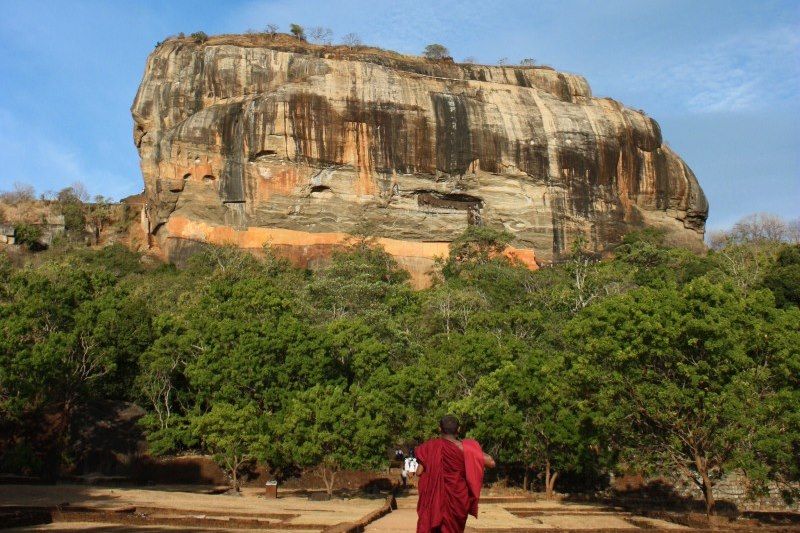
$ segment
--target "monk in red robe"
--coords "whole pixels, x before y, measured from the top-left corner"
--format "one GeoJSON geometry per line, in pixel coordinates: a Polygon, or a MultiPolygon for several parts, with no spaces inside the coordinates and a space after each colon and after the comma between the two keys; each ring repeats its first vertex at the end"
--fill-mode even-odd
{"type": "Polygon", "coordinates": [[[417,509],[418,514],[417,533],[439,532],[444,533],[464,532],[468,513],[477,518],[478,504],[485,466],[491,468],[495,466],[494,460],[489,455],[484,454],[478,442],[470,439],[458,440],[459,422],[453,415],[446,415],[440,422],[440,437],[429,440],[416,448],[419,499],[417,509]]]}

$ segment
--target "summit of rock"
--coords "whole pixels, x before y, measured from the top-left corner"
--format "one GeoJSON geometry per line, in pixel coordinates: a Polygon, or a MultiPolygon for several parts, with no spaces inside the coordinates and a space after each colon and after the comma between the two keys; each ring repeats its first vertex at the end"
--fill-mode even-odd
{"type": "Polygon", "coordinates": [[[314,264],[356,233],[374,236],[423,285],[436,257],[447,255],[449,243],[473,223],[508,230],[515,238],[508,253],[531,266],[564,258],[578,237],[599,253],[610,249],[627,232],[644,227],[662,228],[671,242],[701,249],[708,204],[691,169],[664,144],[656,121],[611,99],[593,97],[585,78],[546,67],[492,66],[433,61],[374,48],[312,45],[282,34],[274,35],[213,36],[201,44],[189,38],[172,38],[160,44],[150,56],[133,105],[134,139],[140,153],[146,200],[141,218],[153,247],[177,262],[198,243],[209,242],[257,249],[266,244],[302,264],[314,264]]]}

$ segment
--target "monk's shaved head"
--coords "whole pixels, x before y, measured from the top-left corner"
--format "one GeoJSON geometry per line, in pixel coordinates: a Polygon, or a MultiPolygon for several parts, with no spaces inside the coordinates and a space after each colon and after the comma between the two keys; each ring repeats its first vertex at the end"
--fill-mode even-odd
{"type": "Polygon", "coordinates": [[[440,430],[443,434],[447,435],[456,436],[458,433],[460,425],[458,420],[455,416],[451,415],[446,415],[440,420],[439,425],[440,430]]]}

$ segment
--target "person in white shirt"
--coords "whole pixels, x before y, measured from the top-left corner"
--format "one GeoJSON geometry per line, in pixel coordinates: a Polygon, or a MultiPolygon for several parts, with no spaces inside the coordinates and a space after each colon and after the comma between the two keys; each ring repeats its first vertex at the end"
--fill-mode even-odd
{"type": "Polygon", "coordinates": [[[405,458],[403,470],[401,474],[403,478],[404,489],[405,488],[409,479],[413,479],[416,473],[418,467],[418,463],[416,458],[412,456],[405,458]]]}

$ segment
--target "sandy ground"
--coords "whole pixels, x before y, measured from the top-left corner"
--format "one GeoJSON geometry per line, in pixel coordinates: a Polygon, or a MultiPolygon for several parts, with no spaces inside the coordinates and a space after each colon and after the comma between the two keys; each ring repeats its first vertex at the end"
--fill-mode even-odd
{"type": "MultiPolygon", "coordinates": [[[[619,510],[608,510],[596,505],[541,501],[520,498],[518,502],[480,503],[479,518],[469,517],[467,524],[467,531],[497,530],[564,529],[594,530],[605,529],[638,529],[646,525],[648,529],[662,530],[687,529],[682,526],[670,522],[640,517],[633,517],[619,510]],[[638,521],[641,526],[634,525],[628,518],[638,521]]],[[[414,532],[416,524],[416,494],[397,497],[398,509],[390,514],[370,524],[365,530],[370,533],[389,533],[414,532]]]]}
{"type": "Polygon", "coordinates": [[[372,533],[374,532],[389,533],[412,532],[416,530],[416,524],[417,518],[416,509],[417,499],[416,495],[409,495],[396,498],[397,505],[397,509],[385,516],[379,519],[366,527],[366,532],[372,533]]]}
{"type": "MultiPolygon", "coordinates": [[[[0,505],[11,506],[54,506],[68,504],[72,507],[80,506],[109,511],[135,507],[153,517],[166,516],[180,516],[209,519],[211,523],[229,518],[244,518],[264,520],[273,529],[282,524],[290,525],[294,531],[319,531],[325,527],[345,522],[353,522],[378,509],[384,504],[385,496],[364,497],[326,501],[311,501],[306,497],[284,495],[277,499],[264,499],[261,489],[245,488],[242,496],[198,494],[196,486],[191,493],[188,487],[183,489],[165,486],[148,488],[115,488],[72,485],[41,486],[37,485],[0,485],[0,505]]],[[[87,530],[106,531],[132,530],[129,525],[121,529],[112,525],[94,523],[85,526],[87,530]]],[[[63,523],[38,526],[39,530],[77,529],[77,522],[63,523]]],[[[191,527],[195,532],[203,528],[191,527]]]]}

